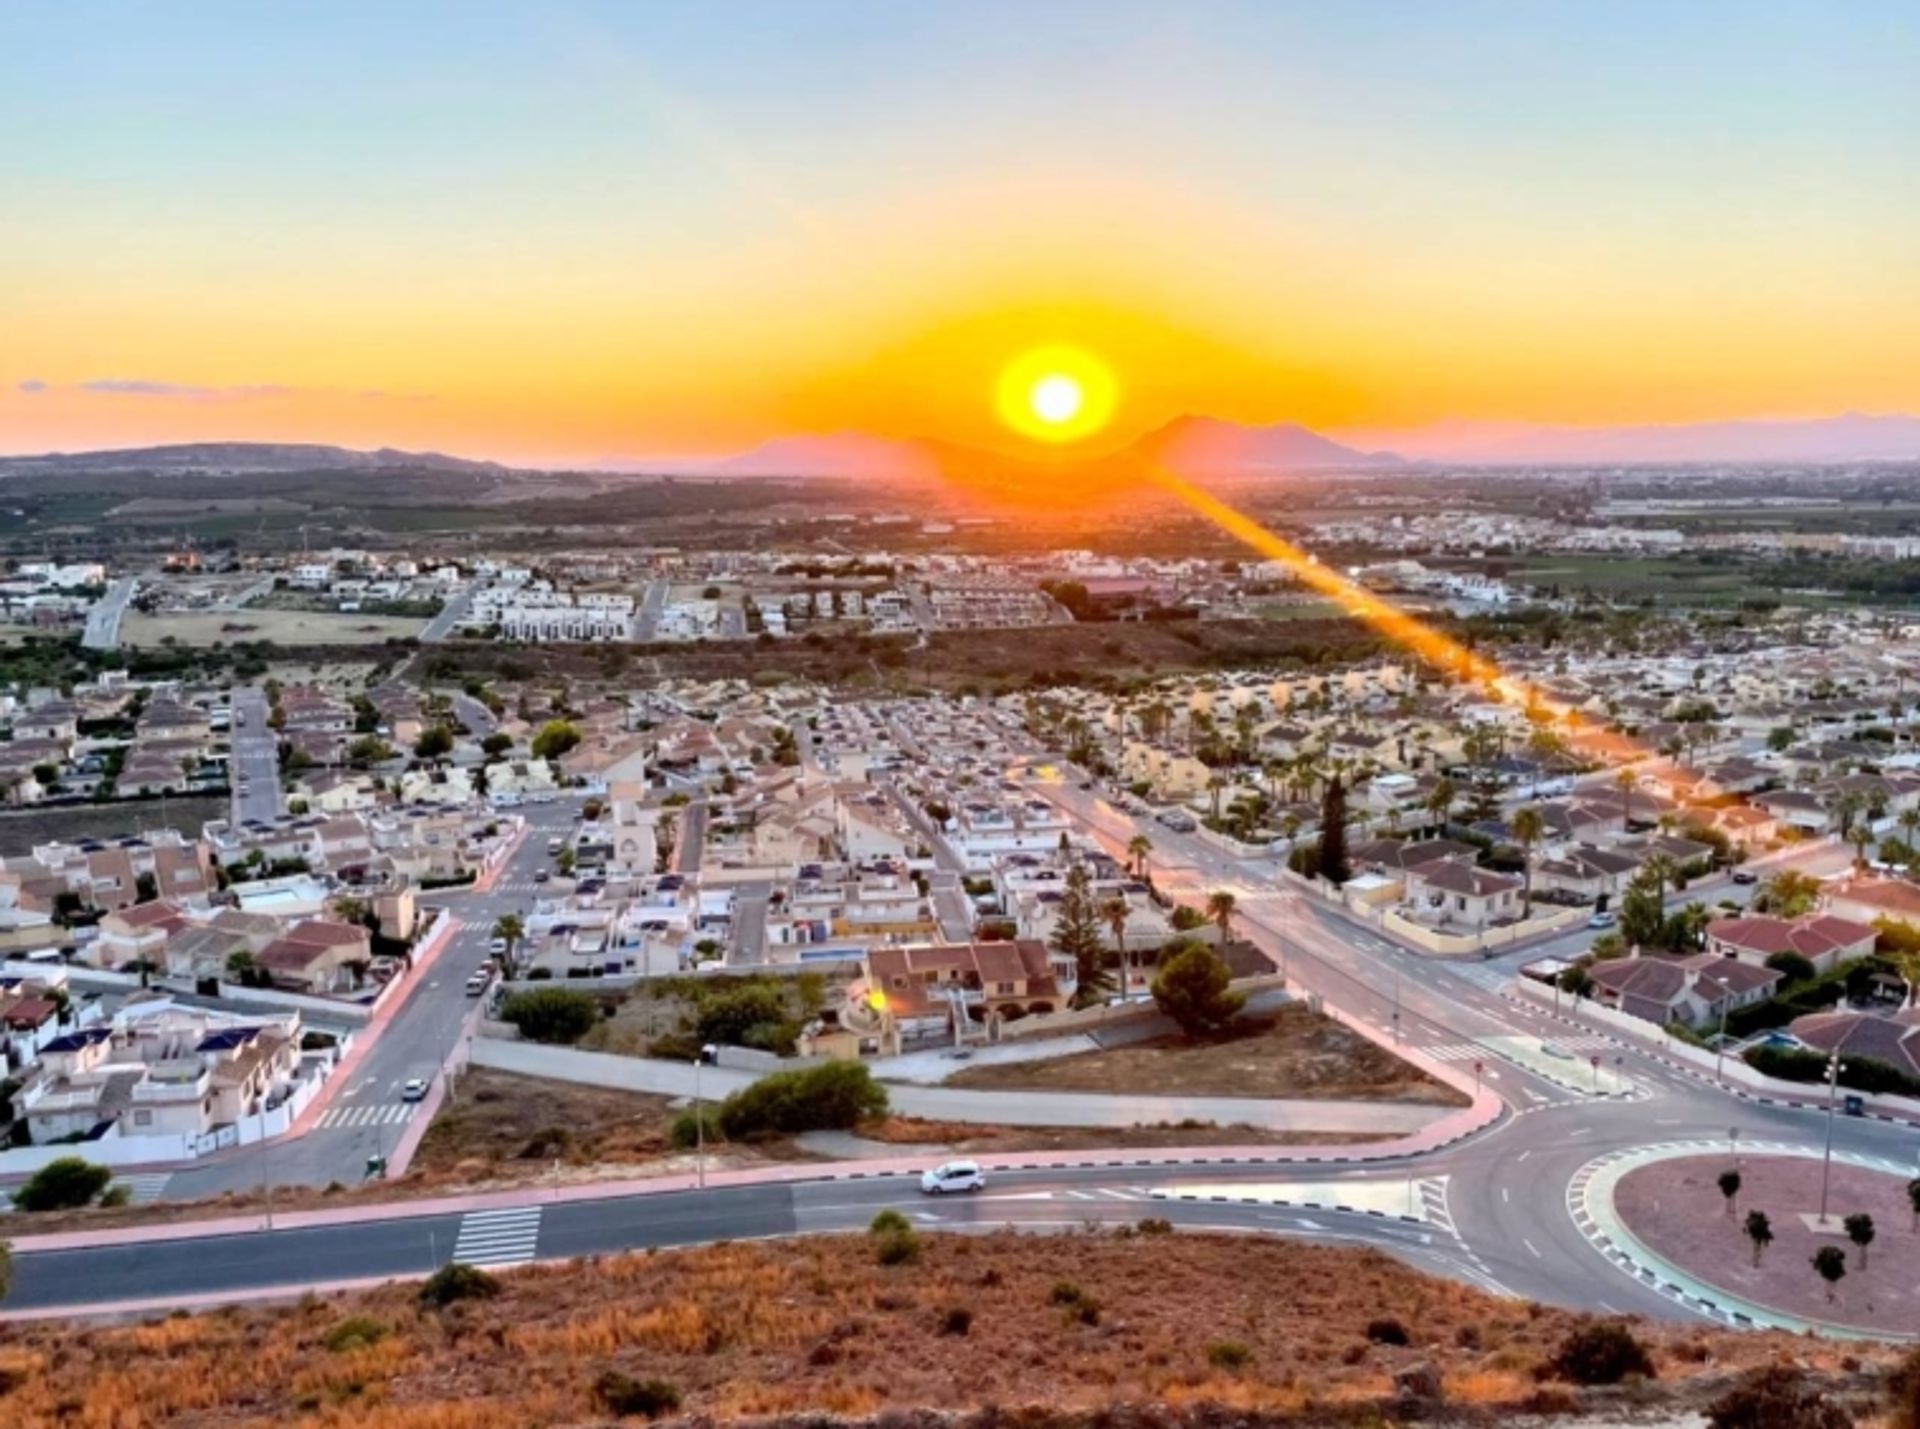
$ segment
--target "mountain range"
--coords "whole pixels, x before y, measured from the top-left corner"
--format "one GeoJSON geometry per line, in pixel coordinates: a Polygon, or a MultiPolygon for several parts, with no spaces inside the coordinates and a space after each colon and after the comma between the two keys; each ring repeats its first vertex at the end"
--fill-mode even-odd
{"type": "MultiPolygon", "coordinates": [[[[774,438],[744,453],[716,458],[617,459],[568,465],[573,469],[710,476],[912,480],[965,470],[1040,471],[1151,460],[1192,476],[1227,477],[1328,469],[1395,469],[1414,462],[1436,465],[1839,464],[1920,460],[1920,416],[1851,414],[1806,420],[1749,420],[1661,426],[1581,427],[1447,421],[1422,428],[1344,432],[1340,441],[1291,422],[1251,427],[1197,414],[1179,417],[1119,448],[1086,456],[1053,454],[1022,457],[936,440],[896,440],[853,431],[774,438]]],[[[387,448],[365,451],[307,443],[214,442],[0,458],[0,475],[127,472],[264,473],[411,469],[493,476],[513,471],[511,464],[387,448]]]]}
{"type": "Polygon", "coordinates": [[[411,469],[496,475],[513,469],[500,463],[455,457],[433,452],[411,452],[388,448],[364,451],[316,443],[211,442],[0,458],[0,475],[179,471],[206,474],[222,474],[411,469]]]}

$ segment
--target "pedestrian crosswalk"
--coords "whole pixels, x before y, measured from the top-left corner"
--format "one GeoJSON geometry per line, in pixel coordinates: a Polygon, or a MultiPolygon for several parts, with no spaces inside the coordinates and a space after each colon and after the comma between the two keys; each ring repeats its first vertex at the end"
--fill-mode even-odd
{"type": "Polygon", "coordinates": [[[1448,1177],[1442,1176],[1434,1178],[1422,1178],[1415,1183],[1419,1201],[1419,1216],[1428,1223],[1438,1226],[1448,1234],[1458,1236],[1448,1203],[1448,1177]]]}
{"type": "MultiPolygon", "coordinates": [[[[1614,1043],[1605,1037],[1590,1035],[1574,1035],[1546,1038],[1545,1044],[1562,1051],[1583,1055],[1617,1051],[1614,1043]]],[[[1495,1054],[1481,1044],[1469,1041],[1439,1044],[1421,1049],[1429,1056],[1441,1061],[1454,1062],[1484,1059],[1495,1054]]]]}
{"type": "Polygon", "coordinates": [[[315,1129],[366,1127],[403,1124],[411,1119],[416,1106],[407,1103],[369,1104],[357,1106],[330,1107],[315,1121],[315,1129]]]}
{"type": "Polygon", "coordinates": [[[132,1205],[148,1205],[160,1199],[172,1174],[168,1172],[117,1174],[113,1179],[110,1188],[125,1187],[128,1193],[128,1203],[132,1205]]]}
{"type": "Polygon", "coordinates": [[[1148,1201],[1155,1198],[1147,1191],[1140,1188],[1098,1188],[1090,1190],[1068,1190],[1063,1193],[1066,1199],[1084,1202],[1095,1202],[1105,1200],[1131,1202],[1148,1201]]]}
{"type": "Polygon", "coordinates": [[[463,1216],[453,1252],[453,1261],[480,1267],[501,1268],[527,1264],[535,1258],[542,1207],[527,1207],[471,1212],[463,1216]]]}

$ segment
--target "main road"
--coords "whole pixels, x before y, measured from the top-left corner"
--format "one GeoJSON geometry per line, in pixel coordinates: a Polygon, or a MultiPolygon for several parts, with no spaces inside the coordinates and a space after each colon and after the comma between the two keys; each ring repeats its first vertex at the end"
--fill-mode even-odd
{"type": "Polygon", "coordinates": [[[278,761],[278,736],[268,723],[270,712],[266,696],[259,688],[237,688],[232,695],[229,772],[231,788],[232,820],[236,825],[250,821],[268,822],[280,816],[283,810],[278,761]]]}

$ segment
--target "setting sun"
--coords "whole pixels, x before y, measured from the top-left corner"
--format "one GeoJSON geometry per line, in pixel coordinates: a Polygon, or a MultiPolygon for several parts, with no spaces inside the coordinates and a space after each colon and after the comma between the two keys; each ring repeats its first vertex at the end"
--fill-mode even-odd
{"type": "Polygon", "coordinates": [[[1116,380],[1104,363],[1081,349],[1052,345],[1022,354],[1003,370],[998,384],[997,405],[1002,422],[1023,436],[1050,443],[1072,443],[1103,431],[1112,417],[1118,396],[1116,380]]]}

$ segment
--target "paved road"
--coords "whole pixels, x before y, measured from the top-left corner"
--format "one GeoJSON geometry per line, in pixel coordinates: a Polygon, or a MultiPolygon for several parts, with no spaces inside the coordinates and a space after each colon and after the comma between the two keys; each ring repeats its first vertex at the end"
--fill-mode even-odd
{"type": "Polygon", "coordinates": [[[121,578],[111,582],[102,598],[89,609],[81,642],[85,648],[104,651],[118,648],[120,623],[138,585],[134,578],[121,578]]]}
{"type": "Polygon", "coordinates": [[[265,693],[257,688],[237,688],[232,695],[233,722],[230,731],[230,766],[232,821],[237,824],[251,820],[270,821],[284,812],[278,762],[278,735],[268,724],[269,708],[265,693]]]}
{"type": "Polygon", "coordinates": [[[663,581],[655,581],[648,584],[636,609],[633,620],[632,637],[635,642],[643,644],[652,642],[657,636],[658,622],[670,590],[670,583],[663,581]]]}
{"type": "Polygon", "coordinates": [[[442,889],[430,897],[451,907],[461,924],[452,941],[416,983],[314,1127],[304,1136],[234,1153],[175,1172],[165,1186],[165,1199],[184,1200],[265,1186],[351,1184],[362,1178],[368,1156],[390,1154],[416,1109],[399,1098],[407,1080],[434,1078],[459,1040],[472,1005],[463,988],[468,976],[487,963],[493,925],[505,912],[525,913],[532,903],[532,872],[547,865],[546,838],[573,827],[578,799],[527,807],[528,832],[489,893],[442,889]]]}
{"type": "Polygon", "coordinates": [[[680,807],[677,819],[674,870],[682,874],[697,874],[703,861],[709,810],[704,794],[696,794],[688,804],[680,807]]]}
{"type": "Polygon", "coordinates": [[[422,630],[419,638],[424,642],[435,643],[446,640],[465,618],[473,600],[476,587],[469,585],[453,593],[444,603],[440,612],[422,630]]]}
{"type": "Polygon", "coordinates": [[[188,1296],[231,1296],[317,1282],[423,1274],[450,1260],[463,1240],[477,1249],[463,1257],[473,1263],[570,1258],[638,1248],[864,1228],[884,1206],[903,1208],[927,1229],[1004,1224],[1059,1230],[1159,1216],[1189,1227],[1226,1227],[1382,1246],[1436,1273],[1465,1277],[1472,1270],[1457,1244],[1439,1228],[1338,1212],[1194,1204],[1156,1197],[1154,1181],[1164,1190],[1178,1184],[1169,1178],[1062,1170],[1000,1175],[986,1193],[966,1198],[925,1200],[900,1178],[772,1185],[529,1204],[524,1213],[525,1239],[502,1249],[496,1215],[492,1244],[466,1215],[442,1214],[321,1229],[292,1229],[140,1246],[19,1255],[8,1310],[30,1311],[144,1297],[176,1303],[188,1296]]]}
{"type": "Polygon", "coordinates": [[[773,885],[765,880],[742,884],[736,889],[733,904],[733,933],[729,959],[732,964],[744,967],[756,967],[766,961],[766,922],[773,885]]]}
{"type": "Polygon", "coordinates": [[[460,723],[468,729],[476,740],[483,739],[497,729],[499,722],[488,707],[478,700],[462,692],[452,694],[452,702],[455,714],[460,723]]]}

